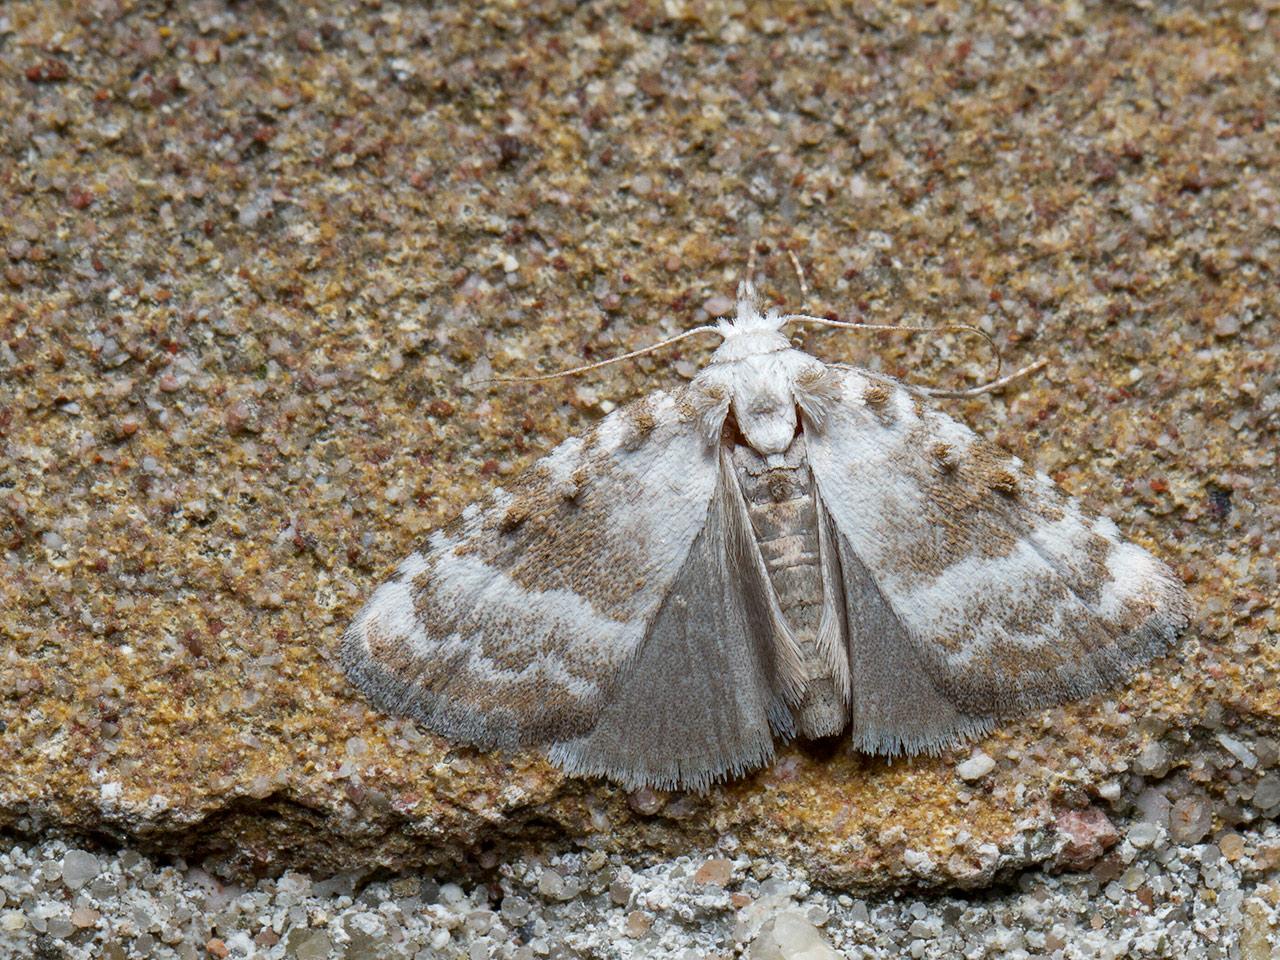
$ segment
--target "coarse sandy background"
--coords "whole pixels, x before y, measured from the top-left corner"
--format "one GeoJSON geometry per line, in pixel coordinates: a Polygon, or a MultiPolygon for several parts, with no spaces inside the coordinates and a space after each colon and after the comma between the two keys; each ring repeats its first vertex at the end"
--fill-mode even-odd
{"type": "MultiPolygon", "coordinates": [[[[798,944],[852,956],[1266,957],[1280,949],[1280,711],[1276,547],[1280,542],[1276,262],[1280,262],[1280,8],[1275,4],[538,3],[520,4],[14,2],[0,5],[0,830],[0,950],[14,956],[611,957],[800,956],[798,944]],[[635,348],[724,312],[751,248],[769,300],[801,307],[787,252],[804,264],[812,312],[882,323],[978,323],[1014,365],[1049,357],[1046,373],[991,397],[947,403],[952,413],[1035,465],[1169,562],[1190,586],[1198,615],[1177,651],[1113,694],[1010,723],[973,748],[899,764],[789,747],[771,769],[703,796],[623,793],[601,782],[566,780],[535,756],[503,757],[458,748],[370,709],[335,666],[337,636],[364,596],[437,523],[615,405],[693,375],[707,348],[689,345],[585,377],[520,388],[471,387],[480,377],[553,369],[635,348]]],[[[807,350],[942,387],[979,382],[987,357],[966,339],[806,333],[807,350]]]]}

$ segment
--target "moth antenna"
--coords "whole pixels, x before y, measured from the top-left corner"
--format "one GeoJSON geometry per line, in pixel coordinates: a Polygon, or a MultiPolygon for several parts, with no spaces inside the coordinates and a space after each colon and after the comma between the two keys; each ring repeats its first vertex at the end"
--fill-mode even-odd
{"type": "Polygon", "coordinates": [[[801,294],[801,305],[807,308],[810,292],[805,277],[803,269],[798,258],[792,250],[786,250],[787,254],[792,264],[797,279],[801,294]]]}
{"type": "Polygon", "coordinates": [[[745,301],[758,305],[759,298],[754,281],[754,277],[756,258],[756,251],[754,241],[749,245],[746,271],[742,281],[738,284],[737,297],[738,301],[745,301]]]}
{"type": "Polygon", "coordinates": [[[993,354],[995,361],[995,369],[992,375],[993,380],[999,376],[1002,368],[1003,360],[1000,350],[991,337],[979,328],[965,324],[949,324],[938,326],[927,326],[884,324],[866,324],[838,321],[802,314],[794,314],[780,318],[782,325],[794,321],[810,322],[825,326],[857,330],[885,331],[932,332],[952,330],[976,334],[986,341],[993,354]]]}
{"type": "Polygon", "coordinates": [[[722,333],[716,326],[700,326],[637,350],[604,360],[548,374],[530,376],[496,377],[475,381],[475,385],[495,383],[530,383],[550,380],[584,373],[616,363],[640,357],[658,350],[692,336],[704,333],[722,333]]]}
{"type": "Polygon", "coordinates": [[[1047,366],[1049,362],[1048,358],[1042,358],[1014,372],[1003,377],[972,388],[957,390],[952,390],[922,387],[914,387],[920,392],[932,397],[945,398],[963,398],[972,397],[995,391],[1018,379],[1029,375],[1047,366]]]}

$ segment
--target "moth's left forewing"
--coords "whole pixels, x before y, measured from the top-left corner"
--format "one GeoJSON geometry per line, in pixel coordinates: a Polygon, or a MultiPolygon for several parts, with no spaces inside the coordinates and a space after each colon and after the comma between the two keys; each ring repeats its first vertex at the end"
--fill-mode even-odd
{"type": "MultiPolygon", "coordinates": [[[[806,424],[809,453],[818,493],[836,531],[837,549],[846,573],[846,590],[866,596],[869,582],[883,601],[883,615],[901,626],[901,642],[874,650],[880,661],[896,660],[895,670],[924,672],[933,688],[959,711],[954,727],[979,729],[981,718],[1005,715],[1084,695],[1112,684],[1167,647],[1188,617],[1186,591],[1166,567],[1146,551],[1122,539],[1111,520],[1091,517],[1049,481],[895,381],[858,370],[831,368],[839,380],[840,400],[827,403],[822,423],[806,424]]],[[[890,730],[880,739],[887,751],[929,749],[949,741],[945,729],[895,741],[890,730]]],[[[856,727],[860,649],[869,641],[857,622],[849,622],[856,727]]],[[[867,688],[864,671],[862,699],[884,695],[867,688]]]]}
{"type": "Polygon", "coordinates": [[[718,479],[718,437],[725,399],[690,387],[670,394],[657,393],[615,412],[580,437],[570,438],[504,488],[499,488],[429,537],[425,548],[408,557],[358,614],[345,635],[343,657],[348,674],[380,707],[415,717],[437,732],[483,746],[545,743],[580,734],[592,727],[620,674],[635,656],[647,629],[705,522],[718,479]]]}

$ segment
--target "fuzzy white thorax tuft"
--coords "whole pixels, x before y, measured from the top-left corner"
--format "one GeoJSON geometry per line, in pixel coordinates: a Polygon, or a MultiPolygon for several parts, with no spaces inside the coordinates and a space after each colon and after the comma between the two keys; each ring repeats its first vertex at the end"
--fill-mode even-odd
{"type": "Polygon", "coordinates": [[[789,349],[791,345],[781,330],[784,320],[779,310],[773,309],[762,315],[759,309],[759,300],[753,285],[745,282],[739,289],[736,314],[732,320],[722,319],[716,325],[715,330],[723,337],[723,342],[711,358],[710,364],[733,363],[749,357],[789,349]]]}

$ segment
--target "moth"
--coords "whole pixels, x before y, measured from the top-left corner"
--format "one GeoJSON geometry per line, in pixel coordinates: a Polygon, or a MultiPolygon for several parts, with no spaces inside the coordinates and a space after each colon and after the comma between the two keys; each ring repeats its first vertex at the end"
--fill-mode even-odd
{"type": "Polygon", "coordinates": [[[1188,596],[1170,569],[1019,460],[936,408],[922,390],[869,370],[824,362],[792,346],[782,328],[795,317],[760,311],[754,289],[741,287],[735,317],[712,327],[723,339],[706,366],[686,386],[654,393],[615,411],[435,532],[372,595],[343,635],[342,660],[349,678],[380,708],[413,718],[447,738],[485,748],[539,748],[569,774],[604,776],[623,786],[699,790],[771,763],[777,741],[843,734],[857,751],[883,755],[933,753],[989,731],[997,720],[1100,691],[1167,649],[1190,616],[1188,596]]]}

